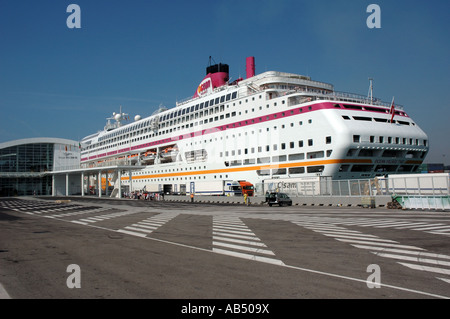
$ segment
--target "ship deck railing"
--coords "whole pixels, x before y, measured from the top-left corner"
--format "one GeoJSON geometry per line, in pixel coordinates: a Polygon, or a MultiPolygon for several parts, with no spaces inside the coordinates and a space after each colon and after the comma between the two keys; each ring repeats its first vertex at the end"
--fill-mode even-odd
{"type": "MultiPolygon", "coordinates": [[[[277,91],[280,96],[288,96],[301,93],[308,97],[310,97],[314,100],[327,100],[343,102],[358,103],[389,108],[393,105],[389,102],[385,102],[378,98],[365,96],[353,93],[334,91],[328,91],[315,88],[303,88],[299,87],[293,90],[283,89],[269,88],[266,86],[254,86],[252,82],[246,86],[250,89],[248,93],[240,96],[241,98],[266,91],[277,91]]],[[[177,107],[201,98],[199,97],[189,97],[175,103],[177,107]]],[[[222,87],[214,89],[214,93],[220,92],[229,89],[228,84],[222,87]]],[[[399,104],[395,104],[395,108],[398,110],[404,110],[403,106],[399,104]]]]}

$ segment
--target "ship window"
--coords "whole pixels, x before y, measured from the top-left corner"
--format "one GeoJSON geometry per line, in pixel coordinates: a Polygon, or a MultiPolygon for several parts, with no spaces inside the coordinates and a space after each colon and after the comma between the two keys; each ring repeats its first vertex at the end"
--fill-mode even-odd
{"type": "Polygon", "coordinates": [[[276,163],[277,162],[285,162],[287,160],[287,156],[285,155],[281,155],[283,156],[273,156],[272,158],[272,162],[276,163]]]}
{"type": "Polygon", "coordinates": [[[313,166],[307,167],[307,172],[310,173],[318,173],[323,172],[324,168],[323,164],[322,166],[313,166]]]}
{"type": "Polygon", "coordinates": [[[225,100],[225,96],[221,96],[220,99],[220,103],[223,103],[225,100]]]}
{"type": "Polygon", "coordinates": [[[359,143],[360,141],[360,135],[353,135],[353,142],[355,143],[359,143]]]}
{"type": "Polygon", "coordinates": [[[215,104],[219,104],[220,100],[219,96],[218,98],[215,99],[215,104]]]}
{"type": "Polygon", "coordinates": [[[243,162],[244,165],[248,165],[255,164],[255,159],[245,159],[243,162]]]}
{"type": "Polygon", "coordinates": [[[360,152],[358,156],[361,157],[373,157],[374,155],[374,150],[365,149],[361,149],[363,150],[360,150],[360,152]]]}
{"type": "Polygon", "coordinates": [[[290,147],[291,149],[295,147],[295,143],[294,142],[290,142],[290,147]]]}
{"type": "Polygon", "coordinates": [[[362,107],[361,106],[353,105],[344,105],[345,108],[349,109],[358,110],[362,110],[362,107]]]}
{"type": "Polygon", "coordinates": [[[307,158],[310,159],[319,158],[323,158],[324,156],[324,151],[316,151],[318,152],[313,152],[307,153],[307,158]]]}
{"type": "Polygon", "coordinates": [[[270,175],[270,170],[257,170],[258,177],[259,176],[266,176],[270,175]]]}
{"type": "Polygon", "coordinates": [[[231,94],[227,94],[226,99],[226,101],[229,101],[231,98],[231,94]]]}
{"type": "Polygon", "coordinates": [[[348,157],[352,157],[356,155],[358,151],[358,149],[349,149],[346,156],[348,157]]]}
{"type": "Polygon", "coordinates": [[[293,168],[289,168],[289,174],[301,174],[305,173],[305,168],[303,167],[295,167],[293,168]]]}
{"type": "Polygon", "coordinates": [[[305,156],[304,153],[300,153],[296,154],[290,154],[289,157],[289,161],[302,160],[304,160],[305,156]]]}
{"type": "Polygon", "coordinates": [[[350,120],[350,117],[348,116],[344,116],[346,115],[342,116],[344,118],[342,119],[349,120],[350,120]]]}
{"type": "Polygon", "coordinates": [[[285,168],[277,168],[279,169],[274,169],[272,173],[272,175],[286,175],[287,173],[287,169],[285,168]]]}
{"type": "Polygon", "coordinates": [[[232,95],[232,99],[235,99],[237,96],[237,92],[233,92],[232,95]]]}
{"type": "Polygon", "coordinates": [[[258,158],[257,161],[258,164],[265,164],[270,163],[270,157],[264,157],[262,158],[258,158]]]}
{"type": "Polygon", "coordinates": [[[356,120],[363,121],[372,121],[372,118],[368,117],[354,116],[352,117],[356,120]]]}
{"type": "Polygon", "coordinates": [[[308,142],[308,146],[313,146],[313,139],[309,139],[308,142]]]}
{"type": "Polygon", "coordinates": [[[326,144],[331,144],[332,139],[331,136],[327,136],[326,139],[326,144]]]}

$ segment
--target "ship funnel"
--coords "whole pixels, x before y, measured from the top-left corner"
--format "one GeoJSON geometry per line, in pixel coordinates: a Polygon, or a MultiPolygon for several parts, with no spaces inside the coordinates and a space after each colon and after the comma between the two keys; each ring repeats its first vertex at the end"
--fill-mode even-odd
{"type": "Polygon", "coordinates": [[[255,76],[255,57],[247,57],[246,62],[246,70],[247,78],[251,78],[251,77],[255,76]]]}

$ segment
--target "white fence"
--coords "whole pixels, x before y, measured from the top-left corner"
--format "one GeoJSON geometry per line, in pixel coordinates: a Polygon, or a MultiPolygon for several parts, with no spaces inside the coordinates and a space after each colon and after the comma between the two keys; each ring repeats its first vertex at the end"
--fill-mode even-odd
{"type": "Polygon", "coordinates": [[[341,197],[359,197],[363,198],[381,196],[392,196],[398,200],[404,209],[425,209],[446,210],[450,209],[450,174],[445,173],[443,174],[425,174],[391,175],[387,177],[370,179],[348,180],[333,180],[321,177],[304,180],[295,179],[275,180],[268,180],[263,183],[255,185],[255,192],[258,196],[262,196],[267,192],[281,192],[289,194],[292,197],[318,197],[322,196],[341,197]]]}
{"type": "Polygon", "coordinates": [[[306,196],[353,196],[357,197],[383,195],[389,195],[388,190],[377,180],[372,179],[350,180],[335,180],[320,178],[322,179],[291,182],[286,182],[282,181],[278,182],[262,183],[256,185],[256,192],[258,195],[262,195],[266,192],[283,192],[295,197],[306,196]]]}

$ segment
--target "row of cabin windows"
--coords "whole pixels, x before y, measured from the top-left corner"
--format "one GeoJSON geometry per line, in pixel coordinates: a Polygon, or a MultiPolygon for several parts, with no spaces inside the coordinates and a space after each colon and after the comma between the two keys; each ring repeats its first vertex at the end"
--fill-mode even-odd
{"type": "MultiPolygon", "coordinates": [[[[151,119],[126,129],[106,135],[106,136],[99,138],[100,146],[105,144],[105,147],[98,147],[98,144],[90,145],[87,149],[95,149],[95,151],[99,151],[118,146],[127,144],[148,138],[169,133],[173,131],[179,130],[213,122],[236,116],[236,112],[231,112],[192,123],[191,123],[155,133],[150,134],[146,136],[142,136],[128,140],[133,137],[148,133],[153,130],[150,127],[151,119]],[[112,142],[122,140],[127,140],[125,141],[111,145],[112,142]],[[128,134],[123,134],[130,131],[132,132],[128,134]]],[[[161,119],[162,123],[158,124],[158,128],[164,128],[207,116],[215,113],[222,112],[226,109],[224,105],[216,106],[212,109],[198,112],[193,115],[182,117],[177,120],[170,121],[172,118],[209,107],[217,103],[219,104],[223,101],[229,101],[227,96],[231,94],[231,100],[236,98],[237,92],[226,95],[226,98],[221,97],[180,110],[174,112],[169,115],[164,115],[161,119]]],[[[255,123],[255,118],[250,121],[245,121],[245,124],[255,123]]],[[[282,99],[281,104],[283,105],[287,102],[282,99]]],[[[307,123],[312,124],[312,119],[309,119],[307,123]]],[[[309,106],[307,110],[311,111],[313,107],[309,106]]],[[[277,106],[277,102],[273,102],[273,106],[277,106]]],[[[270,108],[270,104],[266,104],[266,108],[270,108]]],[[[303,121],[299,121],[299,125],[303,125],[303,121]]],[[[263,106],[259,106],[259,110],[262,110],[263,106]]],[[[252,108],[251,112],[255,112],[255,108],[252,108]]],[[[87,151],[83,151],[82,154],[88,153],[87,151]]],[[[244,101],[248,104],[248,98],[244,101]]],[[[234,107],[237,103],[232,103],[234,107]]],[[[291,110],[291,115],[295,113],[291,110]]],[[[238,112],[240,116],[243,112],[238,112]]],[[[260,123],[263,118],[259,118],[260,123]]],[[[263,98],[260,94],[259,99],[263,98]]],[[[255,97],[251,98],[254,102],[255,97]]],[[[304,111],[301,107],[300,112],[304,111]]],[[[245,110],[246,115],[249,111],[245,110]]],[[[238,104],[242,104],[241,100],[238,104]]],[[[225,106],[229,109],[229,105],[225,106]]],[[[238,126],[242,126],[240,122],[238,126]]],[[[281,128],[285,128],[283,124],[281,128]]],[[[284,111],[282,116],[285,116],[284,111]]],[[[294,125],[291,122],[291,127],[294,125]]]]}
{"type": "MultiPolygon", "coordinates": [[[[205,176],[197,176],[181,177],[163,178],[143,179],[139,180],[139,182],[165,182],[174,181],[193,180],[205,180],[207,176],[203,175],[205,176]]],[[[224,175],[214,175],[213,178],[216,179],[227,179],[229,178],[228,174],[224,175]]],[[[124,181],[125,184],[129,183],[129,181],[124,181]]]]}
{"type": "MultiPolygon", "coordinates": [[[[174,131],[193,127],[236,116],[236,112],[231,112],[195,122],[158,132],[142,136],[139,135],[149,133],[153,130],[149,127],[151,122],[150,120],[105,136],[99,139],[100,145],[106,145],[98,148],[99,144],[90,145],[87,149],[95,149],[95,151],[100,151],[137,141],[173,132],[174,131]],[[112,142],[124,140],[123,142],[119,142],[111,145],[112,142]],[[128,134],[123,134],[130,131],[134,131],[128,134]],[[135,136],[140,137],[131,138],[135,136]]],[[[219,104],[225,101],[229,101],[228,96],[231,95],[230,100],[237,98],[237,91],[227,95],[180,110],[174,112],[169,115],[164,115],[161,119],[162,123],[158,124],[159,129],[182,123],[216,113],[225,111],[224,105],[216,106],[212,109],[198,112],[193,115],[182,117],[177,120],[168,121],[174,117],[186,114],[209,107],[215,104],[219,104]]],[[[245,122],[246,125],[250,123],[254,124],[256,120],[254,119],[245,122]]],[[[283,99],[280,103],[284,105],[287,102],[283,99]]],[[[82,151],[82,155],[87,154],[89,151],[82,151]]],[[[312,124],[312,119],[309,119],[307,123],[312,124]]],[[[307,110],[311,111],[313,107],[309,106],[307,110]]],[[[277,102],[273,102],[273,106],[277,106],[277,102]]],[[[299,121],[299,125],[303,125],[303,121],[299,121]]],[[[251,112],[255,112],[255,108],[252,108],[251,112]]],[[[293,127],[295,123],[291,123],[290,126],[293,127]]],[[[261,105],[258,110],[263,110],[261,105]]],[[[241,121],[237,126],[242,126],[241,121]]],[[[248,98],[244,101],[248,104],[248,98]]],[[[265,107],[270,108],[269,103],[265,107]]],[[[243,102],[239,100],[239,105],[243,102]]],[[[233,102],[233,107],[237,104],[233,102]]],[[[302,107],[299,112],[303,112],[302,107]]],[[[249,110],[245,110],[246,115],[249,110]]],[[[291,115],[295,113],[291,110],[291,115]]],[[[239,111],[239,116],[243,113],[239,111]]],[[[281,116],[285,116],[284,111],[281,116]]],[[[258,120],[262,122],[262,117],[258,120]]],[[[260,94],[259,99],[263,98],[260,94]]],[[[255,97],[251,98],[254,102],[255,97]]],[[[225,106],[229,109],[229,105],[225,106]]],[[[281,128],[285,128],[284,124],[281,128]]],[[[266,119],[269,119],[267,115],[266,119]]]]}
{"type": "MultiPolygon", "coordinates": [[[[237,98],[237,91],[223,96],[180,110],[164,115],[160,119],[161,123],[157,124],[159,128],[164,128],[207,116],[216,113],[222,112],[225,110],[225,105],[216,106],[212,109],[207,110],[206,108],[232,100],[237,98]],[[189,116],[182,116],[190,113],[191,112],[197,112],[189,116]],[[198,112],[195,111],[205,109],[205,111],[198,112]],[[174,117],[178,117],[178,119],[172,120],[174,117]]],[[[147,120],[147,121],[137,124],[131,127],[126,128],[99,138],[99,143],[87,147],[87,149],[95,149],[98,151],[136,141],[141,140],[146,136],[129,140],[132,137],[151,132],[152,131],[151,124],[152,120],[147,120]],[[126,140],[126,142],[109,145],[115,141],[126,140]],[[102,145],[106,145],[106,147],[97,147],[102,145]]],[[[170,132],[191,127],[216,121],[233,116],[237,116],[236,112],[232,112],[201,121],[184,125],[170,129],[147,135],[146,138],[165,134],[170,132]]],[[[244,101],[248,104],[248,98],[244,101]]],[[[262,105],[258,108],[262,111],[262,105]]],[[[284,99],[281,104],[285,104],[284,99]]],[[[276,101],[273,106],[277,106],[276,101]]],[[[267,104],[267,108],[269,108],[270,104],[267,104]]],[[[262,95],[258,96],[261,100],[262,95]]],[[[252,101],[256,100],[253,96],[252,101]]],[[[253,107],[252,112],[256,111],[253,107]]],[[[248,110],[244,111],[247,115],[248,110]]],[[[241,100],[238,104],[242,104],[241,100]]],[[[237,105],[233,102],[233,106],[237,105]]],[[[238,113],[241,115],[242,111],[238,113]]],[[[229,104],[226,107],[229,108],[229,104]]],[[[88,152],[82,152],[83,154],[88,152]]]]}
{"type": "MultiPolygon", "coordinates": [[[[259,164],[264,164],[277,163],[290,161],[297,161],[305,159],[305,153],[296,153],[298,154],[280,155],[270,157],[252,158],[241,160],[225,161],[225,166],[229,167],[230,166],[252,165],[259,164]]],[[[325,151],[318,151],[314,152],[306,153],[306,159],[312,159],[325,158],[325,151]]],[[[330,157],[332,153],[332,150],[326,150],[326,157],[330,157]]]]}
{"type": "Polygon", "coordinates": [[[291,175],[309,173],[315,173],[315,174],[324,172],[325,165],[321,165],[319,166],[298,167],[290,168],[278,168],[274,169],[258,170],[257,173],[260,176],[274,176],[291,175]]]}
{"type": "MultiPolygon", "coordinates": [[[[171,112],[160,117],[159,121],[162,124],[158,124],[160,128],[175,124],[177,116],[178,118],[178,123],[182,122],[180,116],[186,115],[190,113],[196,112],[198,113],[183,117],[183,121],[191,120],[198,117],[200,113],[204,113],[199,111],[215,105],[214,112],[224,111],[224,105],[218,106],[219,104],[233,100],[237,98],[237,92],[233,92],[214,99],[171,112]]],[[[147,121],[125,128],[99,138],[99,142],[107,141],[107,143],[116,137],[127,138],[150,131],[150,127],[152,120],[147,120],[147,121]]],[[[205,111],[207,114],[213,112],[213,109],[205,111]]]]}
{"type": "MultiPolygon", "coordinates": [[[[373,136],[369,136],[369,143],[377,143],[384,144],[382,143],[404,145],[427,146],[428,142],[426,139],[422,140],[410,138],[391,137],[379,136],[377,137],[373,136]]],[[[356,143],[361,143],[362,140],[360,135],[353,135],[353,142],[356,143]]]]}
{"type": "MultiPolygon", "coordinates": [[[[391,124],[390,119],[380,118],[376,118],[360,116],[352,116],[353,119],[358,121],[362,121],[371,122],[373,121],[381,123],[387,123],[391,124]]],[[[411,126],[409,125],[415,126],[415,123],[413,122],[404,121],[398,120],[394,120],[392,123],[398,123],[396,124],[411,126]]],[[[344,115],[341,117],[345,120],[351,120],[351,117],[346,115],[344,115]]]]}

